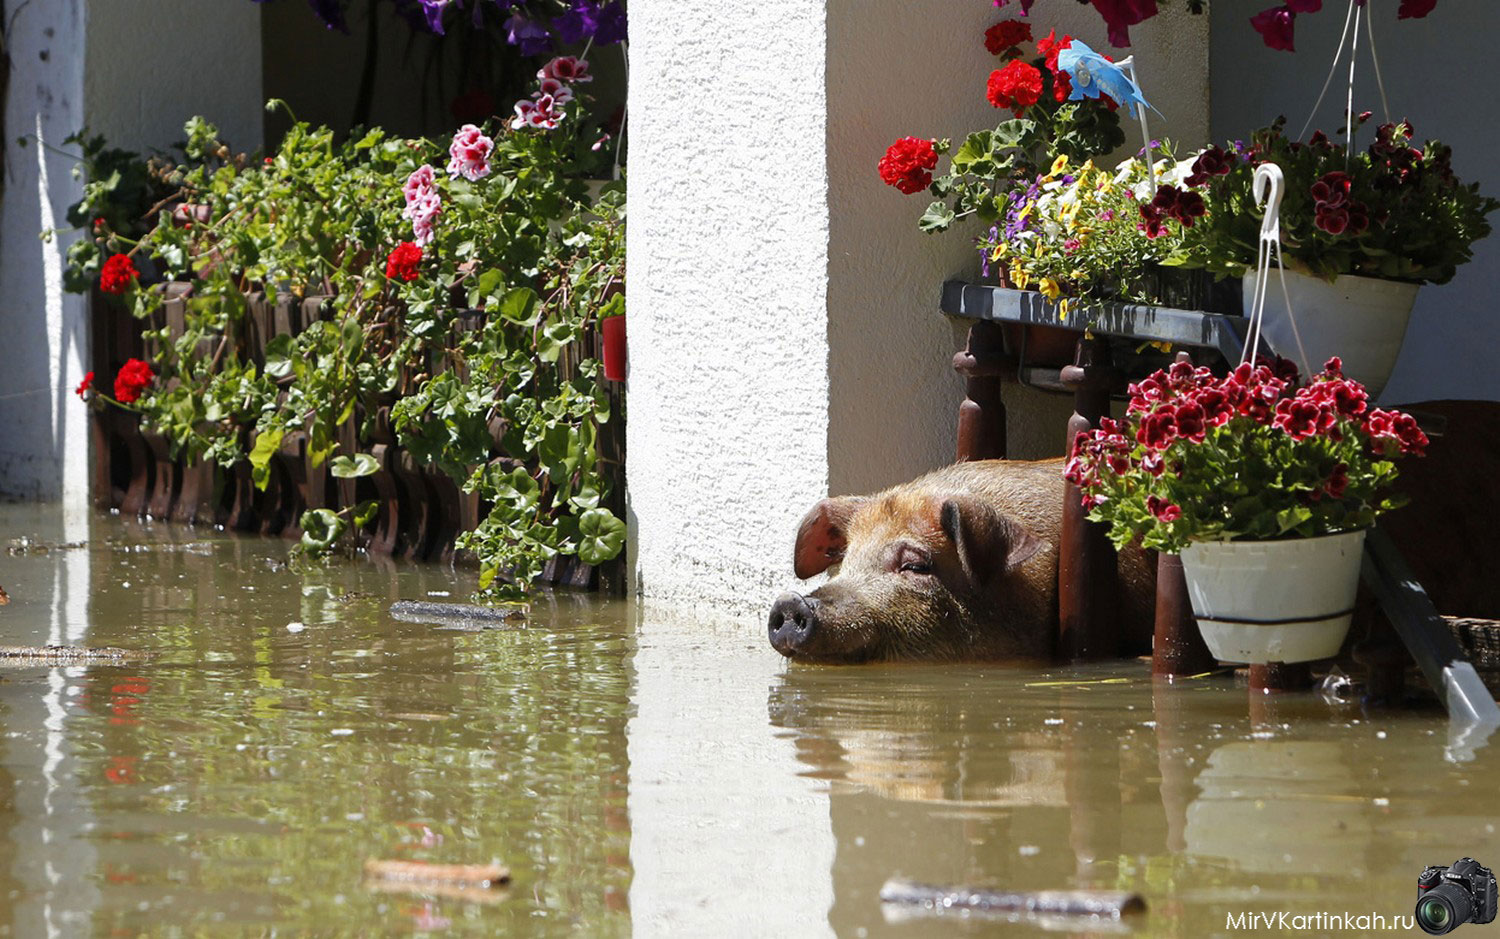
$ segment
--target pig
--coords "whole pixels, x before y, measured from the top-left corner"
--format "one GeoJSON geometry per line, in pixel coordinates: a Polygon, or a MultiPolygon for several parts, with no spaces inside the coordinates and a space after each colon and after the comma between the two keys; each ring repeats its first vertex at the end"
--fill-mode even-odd
{"type": "MultiPolygon", "coordinates": [[[[898,660],[974,661],[1051,658],[1056,647],[1058,542],[1064,491],[1061,460],[1025,461],[992,460],[956,464],[872,496],[844,496],[822,500],[803,517],[795,541],[794,573],[804,580],[833,569],[834,577],[808,594],[786,593],[774,602],[767,627],[772,647],[794,661],[833,664],[898,660]]],[[[1500,402],[1443,401],[1408,405],[1434,436],[1426,457],[1403,459],[1397,490],[1410,503],[1380,520],[1441,614],[1492,619],[1500,614],[1500,481],[1500,402]]],[[[1118,654],[1149,654],[1154,615],[1154,555],[1132,546],[1118,556],[1118,654]]]]}
{"type": "MultiPolygon", "coordinates": [[[[956,464],[874,495],[824,498],[802,518],[794,547],[794,573],[804,580],[837,566],[836,576],[808,594],[786,593],[774,602],[767,630],[775,650],[799,662],[840,663],[917,659],[961,661],[1051,658],[1056,641],[1058,540],[1064,486],[1061,460],[1025,461],[992,460],[956,464]]],[[[1121,654],[1149,653],[1154,607],[1154,567],[1143,550],[1129,549],[1119,557],[1121,654]]]]}

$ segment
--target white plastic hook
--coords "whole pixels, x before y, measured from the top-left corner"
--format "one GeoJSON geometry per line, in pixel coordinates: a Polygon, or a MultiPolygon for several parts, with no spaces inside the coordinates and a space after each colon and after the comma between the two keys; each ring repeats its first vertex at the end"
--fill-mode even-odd
{"type": "Polygon", "coordinates": [[[1254,172],[1252,186],[1252,194],[1256,204],[1264,209],[1260,237],[1261,243],[1272,242],[1279,246],[1280,242],[1279,211],[1285,188],[1284,173],[1277,164],[1267,162],[1259,165],[1254,172]]]}
{"type": "MultiPolygon", "coordinates": [[[[1157,182],[1154,164],[1154,152],[1147,123],[1146,109],[1144,105],[1137,103],[1135,109],[1141,128],[1150,195],[1154,198],[1157,190],[1157,182]]],[[[1128,69],[1131,81],[1139,88],[1140,84],[1133,55],[1123,59],[1116,63],[1121,69],[1128,69]]]]}
{"type": "Polygon", "coordinates": [[[1287,318],[1291,327],[1305,375],[1311,375],[1306,353],[1296,325],[1288,290],[1286,286],[1281,248],[1279,214],[1285,187],[1284,173],[1277,164],[1267,162],[1256,166],[1252,182],[1252,195],[1258,206],[1264,208],[1258,247],[1257,273],[1245,345],[1242,354],[1241,362],[1255,363],[1261,338],[1266,292],[1269,285],[1271,261],[1275,260],[1287,318]]]}

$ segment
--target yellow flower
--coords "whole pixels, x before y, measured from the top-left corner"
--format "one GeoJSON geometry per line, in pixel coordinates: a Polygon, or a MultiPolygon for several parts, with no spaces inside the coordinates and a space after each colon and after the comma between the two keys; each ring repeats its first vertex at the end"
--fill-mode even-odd
{"type": "Polygon", "coordinates": [[[1060,321],[1066,322],[1072,303],[1072,298],[1064,298],[1059,301],[1058,309],[1060,321]]]}
{"type": "Polygon", "coordinates": [[[1010,279],[1013,285],[1018,289],[1026,289],[1029,283],[1030,278],[1022,267],[1020,260],[1016,259],[1012,264],[1010,271],[1010,279]]]}
{"type": "Polygon", "coordinates": [[[1068,157],[1064,154],[1060,154],[1055,160],[1051,166],[1049,176],[1056,176],[1065,171],[1068,165],[1068,157]]]}
{"type": "Polygon", "coordinates": [[[1049,299],[1056,300],[1060,296],[1061,290],[1060,284],[1054,278],[1046,277],[1041,279],[1039,286],[1040,292],[1049,299]]]}

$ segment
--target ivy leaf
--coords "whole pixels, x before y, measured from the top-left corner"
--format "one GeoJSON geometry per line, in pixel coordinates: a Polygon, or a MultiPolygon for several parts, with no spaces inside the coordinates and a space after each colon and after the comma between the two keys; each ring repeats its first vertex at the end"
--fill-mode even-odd
{"type": "Polygon", "coordinates": [[[380,507],[379,500],[367,500],[356,505],[352,514],[352,523],[357,528],[363,528],[375,519],[380,507]]]}
{"type": "Polygon", "coordinates": [[[286,334],[274,336],[265,346],[265,374],[273,378],[283,378],[293,373],[293,337],[286,334]]]}
{"type": "Polygon", "coordinates": [[[626,530],[625,524],[606,509],[594,508],[582,514],[578,519],[579,531],[578,557],[587,564],[596,565],[616,557],[624,545],[626,530]]]}
{"type": "Polygon", "coordinates": [[[343,455],[334,458],[329,464],[332,475],[338,478],[357,478],[371,475],[379,471],[379,463],[373,455],[366,453],[358,453],[351,457],[343,455]]]}

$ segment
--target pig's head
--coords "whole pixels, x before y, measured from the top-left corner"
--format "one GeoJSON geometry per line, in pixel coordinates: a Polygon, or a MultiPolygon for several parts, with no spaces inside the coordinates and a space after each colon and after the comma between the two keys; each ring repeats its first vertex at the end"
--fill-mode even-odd
{"type": "Polygon", "coordinates": [[[769,641],[782,655],[801,661],[828,663],[929,659],[972,660],[1050,655],[1052,630],[1044,628],[1052,615],[1055,577],[1055,549],[1026,526],[973,495],[897,489],[874,497],[844,497],[821,500],[801,521],[796,541],[793,570],[803,580],[837,566],[835,577],[809,594],[787,593],[776,600],[769,618],[769,641]]]}

